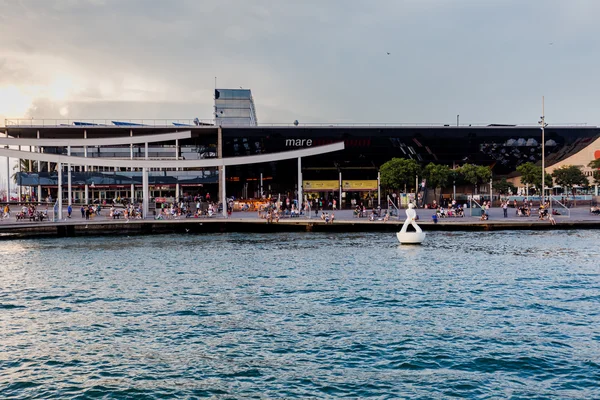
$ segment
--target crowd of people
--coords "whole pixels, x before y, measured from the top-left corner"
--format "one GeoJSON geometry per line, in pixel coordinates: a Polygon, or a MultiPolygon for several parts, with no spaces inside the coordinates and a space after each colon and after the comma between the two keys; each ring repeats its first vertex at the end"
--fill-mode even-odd
{"type": "MultiPolygon", "coordinates": [[[[162,220],[179,219],[183,217],[188,218],[211,217],[218,214],[219,210],[219,205],[213,202],[207,201],[200,197],[196,197],[194,202],[190,201],[192,199],[186,199],[189,201],[182,201],[171,203],[161,203],[159,208],[155,209],[155,219],[162,220]]],[[[228,203],[227,208],[228,213],[230,214],[233,206],[233,204],[228,203]]]]}
{"type": "MultiPolygon", "coordinates": [[[[23,204],[20,211],[16,213],[16,220],[18,221],[22,220],[37,221],[43,221],[48,219],[48,210],[47,205],[44,210],[38,210],[35,205],[31,204],[27,205],[23,204]]],[[[10,209],[7,203],[5,209],[4,214],[6,218],[10,218],[10,209]]]]}
{"type": "MultiPolygon", "coordinates": [[[[298,207],[296,202],[289,199],[282,201],[277,201],[273,199],[269,199],[258,211],[258,217],[262,219],[266,219],[269,223],[274,221],[279,223],[279,219],[285,217],[295,218],[305,215],[307,204],[302,205],[300,209],[298,207]]],[[[318,209],[314,214],[318,216],[318,209]]]]}

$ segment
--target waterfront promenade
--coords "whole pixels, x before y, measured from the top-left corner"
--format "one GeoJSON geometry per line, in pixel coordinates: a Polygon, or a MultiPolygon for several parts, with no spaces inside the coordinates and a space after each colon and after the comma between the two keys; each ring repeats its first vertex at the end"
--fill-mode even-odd
{"type": "MultiPolygon", "coordinates": [[[[404,210],[400,209],[400,217],[391,217],[388,221],[378,220],[371,220],[367,217],[357,218],[351,209],[334,211],[335,219],[333,223],[327,223],[321,219],[321,211],[316,217],[313,211],[310,217],[291,218],[285,217],[270,223],[266,220],[259,218],[257,212],[235,212],[228,218],[217,216],[206,218],[181,218],[163,220],[147,219],[111,219],[106,208],[101,215],[89,220],[81,217],[79,213],[74,213],[72,218],[66,218],[66,213],[60,222],[47,221],[41,222],[17,221],[14,216],[0,221],[0,238],[43,236],[68,236],[114,234],[187,233],[230,232],[324,231],[329,232],[341,232],[398,231],[404,221],[404,210]]],[[[418,209],[419,224],[425,231],[471,231],[516,230],[600,229],[600,216],[590,213],[589,205],[570,209],[570,216],[564,215],[555,216],[556,225],[552,225],[548,220],[539,220],[536,212],[528,217],[517,216],[514,209],[508,208],[508,218],[504,218],[502,209],[498,207],[488,210],[489,219],[482,222],[478,216],[471,216],[468,208],[464,217],[449,217],[438,219],[437,223],[432,222],[433,209],[418,209]]],[[[331,215],[331,209],[323,211],[331,215]]]]}

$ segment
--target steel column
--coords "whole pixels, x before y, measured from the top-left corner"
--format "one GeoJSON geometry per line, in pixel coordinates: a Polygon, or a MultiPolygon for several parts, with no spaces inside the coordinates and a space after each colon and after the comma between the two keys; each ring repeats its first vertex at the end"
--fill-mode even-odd
{"type": "MultiPolygon", "coordinates": [[[[40,174],[42,170],[41,165],[41,161],[38,161],[38,181],[37,194],[37,198],[38,202],[42,202],[42,189],[40,181],[40,174]]],[[[41,147],[37,145],[37,152],[41,154],[41,147]]],[[[37,137],[39,140],[40,136],[39,130],[37,132],[37,137]]]]}
{"type": "Polygon", "coordinates": [[[342,198],[342,193],[343,189],[342,184],[342,173],[343,172],[339,171],[339,194],[338,205],[340,210],[341,210],[342,204],[341,200],[342,198]]]}
{"type": "Polygon", "coordinates": [[[297,161],[298,165],[297,177],[298,177],[297,197],[298,201],[298,210],[299,212],[302,208],[303,190],[303,182],[301,169],[302,165],[301,161],[301,157],[298,157],[297,161]]]}
{"type": "MultiPolygon", "coordinates": [[[[135,187],[134,183],[132,183],[131,184],[130,188],[131,194],[131,204],[134,204],[135,200],[135,187]]],[[[133,160],[133,143],[131,143],[130,146],[130,160],[133,160]]],[[[131,128],[130,133],[130,137],[133,137],[133,131],[131,128]]],[[[134,168],[132,167],[131,166],[130,171],[133,172],[134,168]]],[[[132,177],[132,182],[133,182],[133,175],[132,177]]]]}
{"type": "Polygon", "coordinates": [[[377,190],[378,196],[378,206],[381,207],[381,190],[380,177],[380,173],[378,170],[377,182],[378,186],[377,190]]]}
{"type": "MultiPolygon", "coordinates": [[[[68,205],[72,205],[72,184],[71,167],[71,163],[67,164],[68,174],[67,179],[68,177],[68,205]]],[[[68,156],[71,156],[71,145],[67,147],[68,156]]]]}
{"type": "Polygon", "coordinates": [[[221,168],[219,176],[219,180],[221,188],[221,194],[220,192],[223,207],[222,208],[223,215],[226,219],[227,217],[227,208],[226,187],[226,176],[225,171],[226,167],[223,165],[221,168]]]}
{"type": "Polygon", "coordinates": [[[58,188],[57,192],[58,208],[58,221],[62,220],[63,214],[62,192],[62,163],[58,162],[58,188]]]}
{"type": "Polygon", "coordinates": [[[143,169],[142,167],[142,171],[143,177],[142,175],[143,196],[143,219],[147,218],[149,210],[149,195],[148,174],[148,169],[144,167],[143,169]]]}
{"type": "MultiPolygon", "coordinates": [[[[87,174],[88,170],[88,166],[86,164],[84,167],[84,172],[86,172],[86,177],[84,189],[85,193],[84,192],[85,204],[89,204],[89,186],[87,182],[88,178],[87,174]]],[[[88,156],[88,150],[87,146],[84,146],[84,157],[87,158],[88,156]]],[[[88,131],[84,130],[84,139],[87,139],[87,132],[88,131]]]]}

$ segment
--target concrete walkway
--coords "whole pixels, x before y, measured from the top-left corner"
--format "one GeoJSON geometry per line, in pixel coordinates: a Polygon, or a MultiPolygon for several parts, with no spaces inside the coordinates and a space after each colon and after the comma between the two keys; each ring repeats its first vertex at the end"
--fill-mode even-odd
{"type": "MultiPolygon", "coordinates": [[[[400,210],[400,218],[394,217],[387,221],[371,221],[367,218],[356,218],[352,210],[335,211],[335,223],[328,224],[312,213],[311,218],[281,218],[278,223],[269,223],[264,219],[259,218],[257,212],[234,212],[230,218],[220,216],[196,218],[184,218],[165,220],[146,219],[142,220],[129,220],[108,218],[108,208],[101,215],[89,220],[82,218],[80,213],[74,213],[71,219],[65,217],[60,221],[55,222],[17,221],[14,215],[9,219],[0,221],[0,238],[7,239],[18,237],[99,235],[110,234],[125,234],[130,235],[156,233],[198,233],[221,232],[265,232],[294,231],[337,232],[398,231],[404,220],[404,210],[400,210]]],[[[493,208],[489,211],[490,219],[482,222],[478,216],[470,216],[469,211],[465,217],[453,217],[443,218],[435,225],[432,221],[433,209],[418,209],[419,225],[426,231],[446,231],[463,230],[468,231],[517,230],[600,229],[600,216],[591,214],[588,206],[570,209],[571,216],[555,216],[558,225],[554,226],[548,221],[540,221],[536,213],[530,217],[517,217],[514,209],[508,209],[508,218],[504,218],[502,208],[493,208]]]]}

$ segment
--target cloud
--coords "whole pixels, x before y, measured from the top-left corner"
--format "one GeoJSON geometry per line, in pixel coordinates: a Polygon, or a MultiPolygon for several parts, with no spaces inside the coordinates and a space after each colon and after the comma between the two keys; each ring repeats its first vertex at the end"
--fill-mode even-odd
{"type": "Polygon", "coordinates": [[[69,116],[80,117],[117,115],[133,118],[158,117],[211,117],[214,76],[221,87],[248,87],[253,90],[261,122],[283,122],[295,119],[322,121],[389,122],[449,122],[459,113],[465,122],[536,122],[541,95],[545,95],[548,109],[555,112],[556,120],[593,122],[599,101],[586,94],[599,91],[600,82],[594,78],[599,55],[595,38],[600,36],[600,28],[593,20],[600,7],[593,2],[530,1],[480,2],[379,0],[375,5],[356,0],[340,2],[256,0],[249,2],[231,0],[209,1],[182,0],[173,2],[145,0],[0,0],[0,46],[3,50],[0,65],[0,91],[15,87],[22,99],[29,99],[28,115],[60,116],[60,107],[67,107],[69,116]]]}

